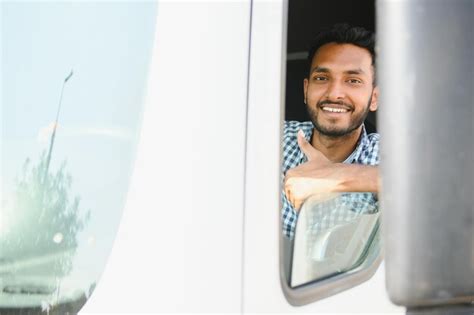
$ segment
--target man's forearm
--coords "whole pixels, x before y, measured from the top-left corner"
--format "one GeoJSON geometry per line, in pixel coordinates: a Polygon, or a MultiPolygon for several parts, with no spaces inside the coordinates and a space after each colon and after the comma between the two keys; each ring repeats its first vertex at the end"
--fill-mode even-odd
{"type": "Polygon", "coordinates": [[[340,191],[349,192],[379,192],[379,173],[378,166],[374,166],[355,164],[340,164],[343,168],[343,173],[344,175],[340,185],[340,191]]]}

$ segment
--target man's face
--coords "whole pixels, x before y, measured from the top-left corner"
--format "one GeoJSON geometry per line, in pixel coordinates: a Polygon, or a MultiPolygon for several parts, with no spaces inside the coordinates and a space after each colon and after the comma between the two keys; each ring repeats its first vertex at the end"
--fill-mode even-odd
{"type": "Polygon", "coordinates": [[[378,88],[373,88],[374,71],[372,65],[372,58],[368,50],[351,44],[328,43],[320,47],[313,58],[309,78],[304,80],[305,101],[309,115],[315,127],[321,134],[332,137],[338,137],[346,135],[360,127],[369,112],[377,109],[378,88]]]}

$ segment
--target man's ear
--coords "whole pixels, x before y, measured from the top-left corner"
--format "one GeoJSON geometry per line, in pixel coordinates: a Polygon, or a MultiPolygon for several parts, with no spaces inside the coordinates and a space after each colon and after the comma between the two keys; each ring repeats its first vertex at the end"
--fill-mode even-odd
{"type": "Polygon", "coordinates": [[[372,93],[371,102],[369,106],[369,110],[372,111],[376,111],[378,107],[378,103],[379,89],[377,85],[373,90],[372,93]]]}
{"type": "Polygon", "coordinates": [[[307,96],[308,84],[309,82],[307,78],[305,78],[304,81],[304,102],[306,105],[307,101],[307,96]]]}

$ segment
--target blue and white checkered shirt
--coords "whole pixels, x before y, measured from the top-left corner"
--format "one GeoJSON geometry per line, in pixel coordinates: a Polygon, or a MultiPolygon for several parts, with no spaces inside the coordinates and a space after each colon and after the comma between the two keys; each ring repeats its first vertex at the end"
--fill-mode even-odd
{"type": "MultiPolygon", "coordinates": [[[[375,194],[369,193],[343,193],[340,198],[334,201],[335,210],[331,211],[332,214],[324,217],[324,222],[317,222],[320,229],[342,222],[350,220],[354,216],[346,211],[338,211],[337,208],[345,209],[349,208],[354,215],[358,213],[372,213],[378,211],[377,200],[375,194]]],[[[283,152],[282,181],[288,170],[308,161],[307,158],[300,149],[297,142],[297,135],[299,128],[304,132],[306,140],[310,142],[314,127],[312,122],[285,121],[283,141],[283,152]]],[[[349,156],[343,163],[354,164],[375,165],[379,165],[379,144],[380,136],[376,133],[368,134],[363,126],[362,132],[355,150],[349,156]]],[[[283,189],[282,192],[282,213],[283,233],[291,239],[294,239],[297,217],[297,213],[286,197],[283,189]]]]}

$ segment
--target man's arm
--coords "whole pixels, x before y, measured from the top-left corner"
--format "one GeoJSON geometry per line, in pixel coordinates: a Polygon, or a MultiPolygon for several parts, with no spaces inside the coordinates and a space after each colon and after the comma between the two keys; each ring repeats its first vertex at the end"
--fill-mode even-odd
{"type": "Polygon", "coordinates": [[[309,144],[302,136],[298,135],[298,144],[308,158],[308,162],[290,170],[286,174],[284,184],[285,193],[288,199],[294,207],[298,210],[306,199],[310,196],[316,194],[325,194],[337,192],[378,192],[379,188],[379,174],[378,167],[358,164],[331,163],[324,155],[309,144]]]}
{"type": "Polygon", "coordinates": [[[379,185],[378,181],[379,177],[379,173],[378,166],[373,166],[357,164],[342,164],[343,169],[342,172],[346,174],[342,177],[341,186],[341,191],[348,192],[371,192],[378,193],[379,189],[379,185]]]}

